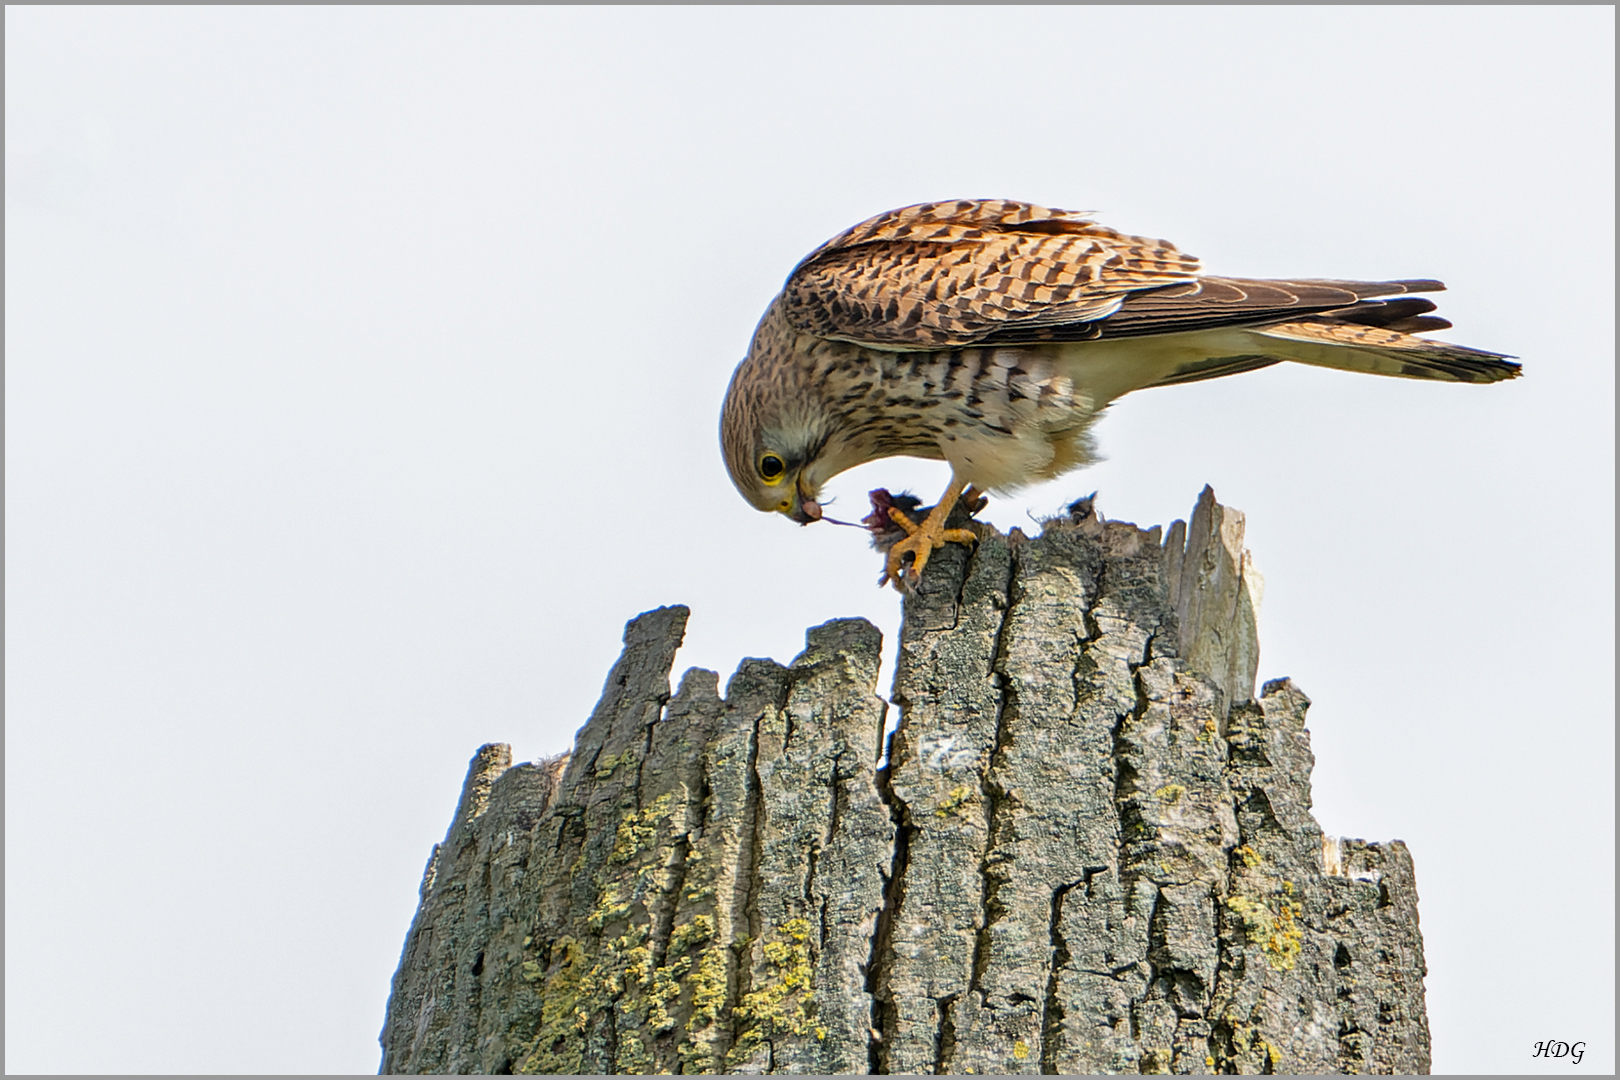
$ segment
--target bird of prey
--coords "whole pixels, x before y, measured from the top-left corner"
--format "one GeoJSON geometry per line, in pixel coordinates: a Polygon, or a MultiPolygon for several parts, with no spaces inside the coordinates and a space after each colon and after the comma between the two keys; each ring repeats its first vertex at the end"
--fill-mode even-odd
{"type": "Polygon", "coordinates": [[[1414,336],[1450,326],[1419,293],[1442,290],[1441,281],[1252,280],[1199,274],[1199,262],[1165,241],[1127,235],[1093,222],[1090,215],[1004,200],[962,200],[915,205],[878,215],[839,234],[799,262],[765,313],[727,391],[721,418],[721,448],[733,483],[753,506],[807,524],[823,517],[818,495],[830,477],[869,460],[902,455],[948,461],[953,474],[943,496],[920,526],[895,508],[888,512],[908,534],[889,549],[886,578],[903,588],[918,579],[933,549],[974,535],[944,526],[959,497],[1051,478],[1096,459],[1088,430],[1105,407],[1128,392],[1251,371],[1284,361],[1373,374],[1485,384],[1518,376],[1519,365],[1498,354],[1414,336]]]}

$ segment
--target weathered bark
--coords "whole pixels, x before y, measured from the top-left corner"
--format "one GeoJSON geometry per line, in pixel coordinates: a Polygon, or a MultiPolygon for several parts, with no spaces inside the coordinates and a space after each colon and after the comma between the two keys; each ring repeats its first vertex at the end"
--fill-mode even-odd
{"type": "Polygon", "coordinates": [[[382,1031],[382,1072],[798,1072],[802,1073],[1427,1072],[1429,1058],[1413,868],[1404,845],[1326,840],[1310,815],[1307,698],[1285,679],[1269,683],[1255,700],[1257,577],[1242,546],[1243,519],[1204,491],[1190,524],[1149,531],[1099,518],[1085,502],[1033,539],[983,528],[975,551],[953,544],[937,555],[906,607],[893,693],[901,717],[879,769],[886,705],[875,691],[882,642],[865,620],[838,620],[809,631],[807,650],[789,666],[747,659],[720,698],[714,672],[689,670],[672,698],[667,679],[688,611],[665,607],[633,619],[601,700],[568,757],[514,767],[504,745],[478,751],[450,831],[429,862],[382,1031]]]}

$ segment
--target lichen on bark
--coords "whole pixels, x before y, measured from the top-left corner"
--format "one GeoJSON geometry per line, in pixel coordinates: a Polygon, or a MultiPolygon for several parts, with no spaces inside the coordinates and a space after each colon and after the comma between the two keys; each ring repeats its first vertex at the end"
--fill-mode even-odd
{"type": "Polygon", "coordinates": [[[1161,532],[1104,520],[1085,502],[1032,538],[978,526],[979,544],[943,548],[906,604],[891,699],[900,714],[883,759],[886,703],[876,692],[882,641],[863,619],[817,626],[792,665],[747,659],[721,695],[715,673],[689,670],[672,696],[668,674],[689,613],[679,606],[648,612],[627,625],[624,650],[570,755],[518,766],[499,744],[479,749],[448,833],[429,859],[381,1034],[384,1072],[812,1072],[816,1073],[1427,1072],[1428,1044],[1413,869],[1405,846],[1325,838],[1309,813],[1308,699],[1285,679],[1255,691],[1259,579],[1243,546],[1243,518],[1205,491],[1189,521],[1161,532]]]}

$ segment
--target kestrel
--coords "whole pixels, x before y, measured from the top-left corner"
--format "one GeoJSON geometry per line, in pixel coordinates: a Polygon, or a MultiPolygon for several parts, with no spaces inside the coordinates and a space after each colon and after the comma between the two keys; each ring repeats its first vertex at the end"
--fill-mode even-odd
{"type": "Polygon", "coordinates": [[[818,494],[831,477],[864,462],[901,455],[949,461],[953,475],[941,499],[919,527],[897,509],[888,512],[909,534],[889,550],[886,576],[902,587],[919,578],[932,550],[949,541],[972,541],[973,533],[944,526],[963,491],[1003,490],[1056,476],[1095,460],[1089,429],[1107,405],[1131,391],[1251,371],[1286,360],[1349,371],[1467,383],[1494,382],[1519,376],[1520,366],[1502,355],[1413,336],[1451,326],[1427,299],[1403,295],[1443,290],[1441,281],[1254,280],[1201,275],[1198,262],[1168,242],[1126,235],[1092,222],[1089,215],[999,199],[914,205],[872,217],[823,244],[797,265],[759,323],[747,356],[733,374],[721,415],[721,445],[732,480],[750,504],[806,524],[822,517],[818,494]]]}

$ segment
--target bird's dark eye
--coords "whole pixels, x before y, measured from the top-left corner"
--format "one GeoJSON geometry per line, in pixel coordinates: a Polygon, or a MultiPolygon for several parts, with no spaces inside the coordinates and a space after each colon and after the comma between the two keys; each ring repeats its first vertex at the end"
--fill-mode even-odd
{"type": "Polygon", "coordinates": [[[785,464],[781,458],[773,454],[766,454],[760,459],[759,467],[760,475],[766,480],[772,482],[779,480],[785,472],[785,464]]]}

